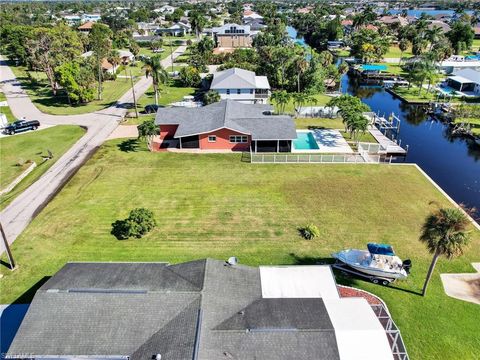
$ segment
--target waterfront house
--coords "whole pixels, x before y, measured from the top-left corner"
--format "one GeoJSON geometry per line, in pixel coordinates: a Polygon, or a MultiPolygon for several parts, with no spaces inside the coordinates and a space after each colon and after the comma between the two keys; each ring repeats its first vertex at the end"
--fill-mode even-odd
{"type": "Polygon", "coordinates": [[[290,152],[293,140],[297,138],[294,122],[290,116],[280,115],[272,115],[272,106],[263,104],[245,104],[232,100],[223,100],[200,108],[159,108],[156,115],[155,122],[160,128],[160,142],[155,149],[170,147],[177,147],[181,149],[190,149],[222,151],[247,151],[251,150],[255,152],[290,152]]]}
{"type": "Polygon", "coordinates": [[[9,359],[78,359],[143,360],[147,359],[168,360],[286,359],[349,360],[358,359],[393,360],[392,350],[386,331],[369,303],[362,297],[343,297],[336,285],[334,276],[328,265],[261,266],[255,267],[211,259],[203,259],[177,264],[143,262],[67,263],[37,291],[5,357],[9,359]]]}
{"type": "Polygon", "coordinates": [[[246,103],[257,104],[266,104],[270,94],[270,85],[266,76],[257,76],[254,72],[238,68],[233,68],[214,73],[210,89],[217,91],[220,95],[221,99],[230,99],[246,103]]]}
{"type": "Polygon", "coordinates": [[[464,69],[462,70],[455,71],[452,75],[447,78],[446,82],[447,86],[455,90],[459,95],[469,97],[475,97],[480,96],[480,72],[472,69],[464,69]]]}

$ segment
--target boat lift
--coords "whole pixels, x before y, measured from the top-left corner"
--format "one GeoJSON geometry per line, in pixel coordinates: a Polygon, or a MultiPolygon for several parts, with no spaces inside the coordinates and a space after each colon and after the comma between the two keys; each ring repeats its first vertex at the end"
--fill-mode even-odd
{"type": "Polygon", "coordinates": [[[330,266],[344,273],[348,274],[352,274],[362,278],[367,279],[373,283],[375,284],[379,284],[385,286],[387,286],[395,281],[395,279],[383,277],[376,276],[363,273],[354,269],[343,263],[339,261],[338,261],[330,266]]]}

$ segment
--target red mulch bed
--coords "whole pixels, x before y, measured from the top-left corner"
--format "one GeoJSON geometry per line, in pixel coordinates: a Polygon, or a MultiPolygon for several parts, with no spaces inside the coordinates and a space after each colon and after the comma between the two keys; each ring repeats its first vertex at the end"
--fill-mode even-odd
{"type": "Polygon", "coordinates": [[[370,305],[375,305],[382,304],[382,303],[377,297],[363,291],[356,289],[343,287],[341,286],[337,286],[337,288],[341,297],[361,297],[365,298],[370,305]]]}

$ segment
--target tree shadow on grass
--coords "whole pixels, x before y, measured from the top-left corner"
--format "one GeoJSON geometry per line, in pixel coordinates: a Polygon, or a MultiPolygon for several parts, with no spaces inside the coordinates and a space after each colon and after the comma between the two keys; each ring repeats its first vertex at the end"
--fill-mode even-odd
{"type": "Polygon", "coordinates": [[[138,139],[128,139],[123,141],[117,145],[118,149],[123,152],[135,152],[139,151],[140,147],[139,148],[139,143],[138,139]]]}

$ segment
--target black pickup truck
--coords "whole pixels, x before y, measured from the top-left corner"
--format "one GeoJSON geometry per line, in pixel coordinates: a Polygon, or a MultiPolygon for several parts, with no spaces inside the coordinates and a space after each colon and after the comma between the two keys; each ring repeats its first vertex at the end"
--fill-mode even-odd
{"type": "Polygon", "coordinates": [[[4,128],[4,133],[11,135],[16,134],[14,133],[22,132],[30,130],[36,130],[40,125],[39,121],[35,120],[30,121],[24,120],[17,120],[4,128]]]}

